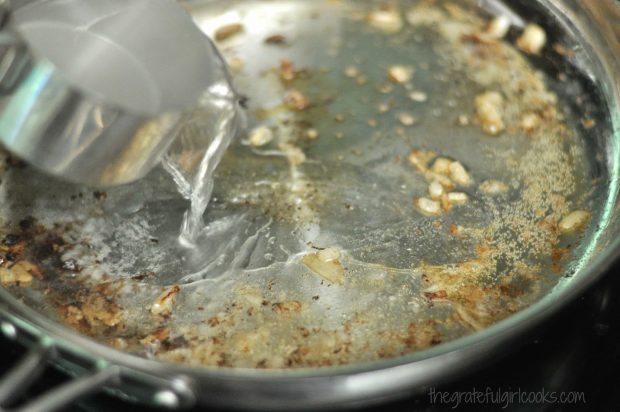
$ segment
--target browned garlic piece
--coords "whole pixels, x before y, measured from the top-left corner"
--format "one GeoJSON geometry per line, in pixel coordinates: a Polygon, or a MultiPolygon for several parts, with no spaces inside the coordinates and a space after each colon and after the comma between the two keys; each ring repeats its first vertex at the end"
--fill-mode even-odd
{"type": "Polygon", "coordinates": [[[359,70],[357,67],[353,66],[349,66],[345,68],[344,73],[346,77],[353,78],[357,78],[360,74],[359,70]]]}
{"type": "Polygon", "coordinates": [[[491,20],[488,25],[486,30],[486,34],[490,37],[494,39],[501,39],[505,37],[509,30],[511,25],[510,19],[505,16],[497,16],[491,20]]]}
{"type": "Polygon", "coordinates": [[[451,179],[459,185],[464,186],[468,186],[473,182],[471,177],[463,165],[459,161],[455,161],[450,164],[450,175],[451,179]]]}
{"type": "Polygon", "coordinates": [[[398,33],[403,27],[404,23],[399,9],[395,7],[390,7],[384,10],[377,10],[370,13],[367,17],[367,21],[371,26],[387,33],[398,33]]]}
{"type": "Polygon", "coordinates": [[[226,40],[235,35],[243,31],[244,27],[241,23],[232,23],[220,27],[214,32],[214,37],[216,41],[222,41],[226,40]]]}
{"type": "Polygon", "coordinates": [[[308,268],[321,277],[331,283],[340,285],[344,283],[344,267],[340,261],[341,253],[338,249],[332,247],[321,250],[316,253],[307,253],[302,259],[302,261],[308,268]]]}
{"type": "Polygon", "coordinates": [[[487,134],[494,136],[498,135],[505,130],[505,124],[503,118],[504,98],[499,92],[491,91],[478,95],[475,99],[475,104],[477,117],[481,124],[483,131],[487,134]]]}
{"type": "Polygon", "coordinates": [[[252,146],[256,147],[260,147],[269,144],[273,140],[274,136],[272,131],[269,127],[265,126],[259,126],[250,131],[248,139],[248,143],[252,146]]]}
{"type": "Polygon", "coordinates": [[[586,211],[581,210],[577,210],[572,212],[566,216],[559,222],[558,226],[560,233],[565,234],[571,234],[576,232],[582,229],[590,219],[590,213],[586,211]]]}
{"type": "Polygon", "coordinates": [[[288,91],[285,97],[284,101],[287,106],[292,109],[300,111],[307,109],[310,105],[309,101],[305,95],[298,90],[293,89],[288,91]]]}
{"type": "Polygon", "coordinates": [[[401,124],[405,126],[410,126],[414,125],[417,121],[417,120],[414,116],[409,113],[405,112],[401,112],[398,117],[401,124]]]}
{"type": "Polygon", "coordinates": [[[238,73],[244,68],[245,64],[244,60],[238,57],[234,57],[229,60],[228,61],[228,66],[232,73],[238,73]]]}
{"type": "Polygon", "coordinates": [[[390,106],[389,104],[385,102],[382,102],[377,105],[377,111],[380,113],[385,113],[389,111],[390,110],[390,106]]]}
{"type": "Polygon", "coordinates": [[[434,161],[432,166],[431,169],[433,172],[448,176],[450,173],[450,166],[452,162],[452,160],[443,157],[439,157],[434,161]]]}
{"type": "Polygon", "coordinates": [[[441,202],[422,197],[415,201],[415,205],[419,211],[428,216],[436,216],[442,213],[441,202]]]}
{"type": "Polygon", "coordinates": [[[306,161],[306,156],[302,149],[289,143],[282,143],[278,146],[283,152],[288,161],[291,165],[295,167],[300,165],[306,161]]]}
{"type": "Polygon", "coordinates": [[[444,186],[439,183],[438,181],[435,181],[431,182],[428,189],[429,195],[431,199],[436,200],[441,199],[441,198],[445,193],[444,186]]]}
{"type": "Polygon", "coordinates": [[[312,128],[310,129],[308,129],[305,133],[306,138],[313,140],[318,138],[319,136],[319,134],[317,130],[312,128]]]}
{"type": "Polygon", "coordinates": [[[427,171],[428,167],[428,164],[432,158],[437,154],[433,153],[435,152],[416,149],[413,149],[409,154],[407,158],[411,165],[415,167],[418,171],[423,173],[427,171]]]}
{"type": "Polygon", "coordinates": [[[466,204],[469,200],[469,196],[465,193],[461,192],[452,192],[448,193],[447,198],[448,202],[451,206],[462,205],[466,204]]]}
{"type": "Polygon", "coordinates": [[[538,128],[542,124],[542,120],[540,116],[535,113],[529,112],[524,114],[523,114],[521,118],[519,123],[520,127],[526,131],[526,132],[530,132],[538,128]]]}
{"type": "Polygon", "coordinates": [[[20,286],[27,286],[32,283],[33,278],[32,274],[39,270],[37,266],[27,261],[19,261],[10,268],[0,268],[0,283],[5,286],[19,285],[20,286]]]}
{"type": "Polygon", "coordinates": [[[480,184],[480,190],[484,193],[490,195],[495,195],[499,194],[506,193],[509,189],[508,185],[500,181],[491,179],[485,181],[480,184]]]}
{"type": "Polygon", "coordinates": [[[460,126],[465,126],[469,125],[470,121],[467,115],[462,114],[457,117],[457,124],[460,126]]]}
{"type": "Polygon", "coordinates": [[[403,84],[409,82],[414,74],[414,70],[412,67],[403,65],[391,65],[387,70],[387,75],[388,79],[394,82],[399,84],[403,84]]]}
{"type": "Polygon", "coordinates": [[[536,24],[530,23],[525,28],[521,36],[518,38],[516,43],[519,48],[523,51],[530,54],[538,54],[544,47],[546,43],[547,39],[546,33],[543,28],[536,24]]]}
{"type": "Polygon", "coordinates": [[[445,189],[449,190],[454,188],[455,184],[449,177],[442,174],[437,173],[431,170],[427,170],[429,171],[424,172],[424,176],[428,182],[436,181],[442,185],[445,189]]]}
{"type": "Polygon", "coordinates": [[[151,314],[158,316],[167,316],[171,314],[177,296],[180,291],[180,288],[177,284],[168,288],[162,292],[151,306],[150,310],[151,314]]]}
{"type": "Polygon", "coordinates": [[[317,251],[317,256],[321,261],[326,262],[331,262],[340,259],[341,255],[340,251],[338,249],[331,247],[323,249],[318,252],[317,251]]]}
{"type": "Polygon", "coordinates": [[[418,90],[413,90],[409,95],[410,99],[416,102],[423,103],[421,102],[425,102],[429,99],[427,94],[423,92],[418,90]]]}

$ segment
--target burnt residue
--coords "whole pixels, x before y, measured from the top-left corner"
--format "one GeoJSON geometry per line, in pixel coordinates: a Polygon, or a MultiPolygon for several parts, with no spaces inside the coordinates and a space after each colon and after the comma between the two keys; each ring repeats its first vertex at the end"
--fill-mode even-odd
{"type": "Polygon", "coordinates": [[[20,220],[18,224],[19,224],[19,226],[20,230],[26,232],[31,230],[35,224],[36,220],[33,216],[29,216],[25,218],[20,220]]]}
{"type": "Polygon", "coordinates": [[[70,272],[79,272],[81,269],[75,259],[68,259],[62,262],[62,269],[67,271],[70,272]]]}
{"type": "Polygon", "coordinates": [[[8,246],[10,247],[16,245],[19,241],[19,236],[14,234],[9,234],[5,236],[2,242],[2,243],[4,246],[8,246]]]}
{"type": "Polygon", "coordinates": [[[101,191],[95,191],[94,190],[93,195],[96,200],[102,201],[106,199],[107,199],[107,192],[101,191]]]}
{"type": "Polygon", "coordinates": [[[121,323],[122,308],[114,301],[119,285],[104,282],[95,286],[89,285],[74,276],[81,269],[74,259],[62,260],[62,254],[71,244],[65,240],[64,236],[72,228],[72,224],[57,224],[51,229],[39,224],[32,216],[19,221],[14,233],[4,236],[3,243],[4,260],[11,262],[24,261],[36,266],[38,276],[31,288],[44,291],[45,299],[44,305],[53,307],[56,311],[56,317],[73,327],[81,333],[92,336],[108,333],[110,329],[118,327],[121,323]]]}

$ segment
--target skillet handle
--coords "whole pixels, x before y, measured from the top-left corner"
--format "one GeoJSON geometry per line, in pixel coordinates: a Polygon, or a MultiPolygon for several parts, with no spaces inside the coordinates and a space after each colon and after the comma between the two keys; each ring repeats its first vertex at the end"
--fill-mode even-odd
{"type": "Polygon", "coordinates": [[[116,386],[120,379],[120,370],[116,367],[109,367],[95,371],[89,375],[75,379],[49,391],[22,406],[14,409],[10,407],[38,378],[44,370],[48,361],[57,356],[55,349],[51,346],[40,343],[32,348],[16,366],[4,376],[0,384],[0,411],[31,412],[53,412],[69,405],[84,396],[98,392],[105,386],[116,386]]]}
{"type": "Polygon", "coordinates": [[[0,377],[0,412],[51,412],[67,407],[82,397],[103,392],[121,397],[126,401],[140,403],[170,410],[190,408],[196,405],[195,389],[191,378],[184,375],[165,376],[119,365],[100,357],[96,357],[83,348],[72,348],[60,338],[54,338],[38,330],[34,334],[30,328],[24,329],[21,321],[7,319],[3,313],[5,309],[0,298],[0,332],[11,344],[20,345],[24,344],[30,349],[9,372],[0,377]],[[72,379],[24,402],[20,396],[33,387],[47,368],[55,366],[71,375],[72,379]]]}

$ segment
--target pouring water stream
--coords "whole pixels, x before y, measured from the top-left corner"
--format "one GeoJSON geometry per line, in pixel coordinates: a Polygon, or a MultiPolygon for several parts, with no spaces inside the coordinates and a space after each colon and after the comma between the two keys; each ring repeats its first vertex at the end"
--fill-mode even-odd
{"type": "Polygon", "coordinates": [[[163,160],[164,167],[173,178],[181,195],[190,201],[190,206],[184,215],[179,236],[179,243],[185,248],[196,248],[198,239],[204,231],[205,227],[203,216],[211,199],[214,183],[214,173],[224,154],[239,129],[242,122],[241,112],[238,102],[238,96],[233,87],[225,62],[215,46],[213,46],[218,61],[216,77],[217,81],[209,88],[202,98],[193,116],[178,138],[178,143],[163,160]],[[203,153],[197,166],[193,166],[195,159],[203,153]],[[208,120],[208,124],[201,123],[208,120]]]}

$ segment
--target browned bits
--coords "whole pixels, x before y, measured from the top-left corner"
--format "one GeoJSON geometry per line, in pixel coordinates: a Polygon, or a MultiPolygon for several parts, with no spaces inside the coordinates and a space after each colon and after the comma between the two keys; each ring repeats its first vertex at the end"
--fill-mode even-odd
{"type": "Polygon", "coordinates": [[[115,349],[119,350],[123,350],[127,349],[128,345],[127,340],[123,338],[118,337],[114,338],[113,338],[108,341],[108,345],[115,349]]]}
{"type": "Polygon", "coordinates": [[[439,291],[434,291],[424,292],[424,296],[428,299],[430,300],[441,299],[445,299],[449,296],[446,290],[437,290],[439,291]]]}
{"type": "Polygon", "coordinates": [[[458,236],[461,233],[462,229],[461,227],[455,224],[451,224],[449,227],[449,231],[450,235],[454,236],[458,236]]]}
{"type": "Polygon", "coordinates": [[[159,344],[170,337],[170,329],[166,327],[163,327],[158,329],[154,332],[146,336],[140,340],[140,343],[144,345],[150,345],[159,344]]]}
{"type": "Polygon", "coordinates": [[[287,107],[294,110],[302,111],[310,107],[310,103],[306,96],[300,91],[295,89],[292,89],[287,92],[284,100],[287,107]]]}
{"type": "Polygon", "coordinates": [[[85,320],[91,325],[102,324],[107,327],[112,327],[118,325],[121,321],[122,317],[121,315],[122,311],[120,307],[99,294],[95,294],[88,297],[84,303],[82,304],[81,311],[85,320]]]}
{"type": "MultiPolygon", "coordinates": [[[[555,52],[562,56],[567,57],[574,57],[575,53],[574,51],[567,47],[558,43],[554,43],[552,47],[555,52]]],[[[560,75],[567,75],[564,73],[560,73],[560,75]]]]}
{"type": "Polygon", "coordinates": [[[178,285],[174,285],[167,288],[160,294],[152,305],[150,309],[151,314],[158,316],[168,316],[171,314],[177,295],[181,290],[178,285]]]}
{"type": "Polygon", "coordinates": [[[435,152],[431,151],[416,149],[412,149],[407,158],[410,164],[416,168],[420,173],[424,173],[428,170],[428,166],[431,160],[436,156],[435,152]]]}
{"type": "Polygon", "coordinates": [[[301,79],[309,77],[309,73],[307,69],[301,68],[296,68],[294,63],[289,59],[280,59],[280,65],[278,71],[281,80],[286,83],[294,80],[301,79]]]}
{"type": "MultiPolygon", "coordinates": [[[[115,292],[103,294],[96,299],[88,300],[89,284],[82,284],[83,279],[73,282],[73,273],[59,272],[58,280],[44,283],[35,280],[34,286],[43,290],[51,284],[60,283],[65,290],[87,289],[64,307],[64,319],[95,339],[108,342],[131,353],[144,352],[163,361],[191,363],[228,367],[289,368],[302,367],[322,367],[336,364],[353,363],[379,357],[389,358],[437,344],[443,337],[438,331],[455,327],[481,329],[519,309],[529,296],[529,292],[523,292],[523,303],[514,303],[517,299],[503,300],[509,294],[516,296],[515,288],[510,281],[499,280],[499,286],[485,282],[483,275],[491,273],[495,269],[497,256],[513,257],[507,246],[497,252],[488,252],[496,243],[475,248],[475,253],[493,255],[487,262],[482,258],[473,261],[430,267],[425,266],[402,270],[403,274],[418,276],[422,271],[424,286],[416,285],[393,295],[388,288],[396,286],[390,280],[392,268],[378,264],[376,272],[386,271],[386,278],[373,277],[359,269],[361,264],[369,263],[346,258],[346,285],[353,289],[368,280],[368,286],[390,293],[389,304],[400,310],[410,308],[417,310],[426,305],[445,305],[446,313],[456,311],[456,315],[438,316],[436,322],[382,317],[384,311],[363,311],[357,320],[352,312],[341,325],[334,323],[324,330],[323,309],[340,309],[334,304],[334,294],[345,294],[345,287],[336,287],[322,277],[315,279],[316,287],[322,289],[320,301],[318,292],[287,291],[287,287],[271,279],[248,278],[249,283],[255,282],[262,293],[247,295],[222,296],[222,300],[213,305],[199,307],[192,318],[183,316],[166,323],[170,330],[155,330],[165,319],[154,317],[149,320],[155,326],[139,325],[141,317],[123,319],[127,324],[113,329],[106,325],[114,325],[117,319],[111,302],[129,297],[128,291],[138,287],[152,299],[167,288],[155,289],[151,282],[145,282],[140,285],[128,278],[122,280],[125,284],[117,296],[115,292]],[[97,315],[90,309],[83,309],[87,302],[91,306],[104,308],[111,316],[105,320],[106,314],[97,315]],[[190,343],[180,349],[176,339],[169,336],[178,336],[190,343]],[[141,330],[140,335],[131,336],[134,330],[141,330]],[[99,330],[93,330],[92,323],[98,325],[99,330]],[[272,351],[275,346],[283,350],[272,351]],[[379,332],[370,335],[369,330],[379,332]]],[[[474,25],[464,20],[451,24],[474,34],[466,45],[458,37],[444,49],[446,59],[455,59],[455,63],[461,62],[479,91],[500,86],[505,101],[504,122],[512,134],[525,129],[537,134],[527,144],[537,145],[541,134],[526,117],[530,111],[544,119],[544,132],[556,134],[554,113],[550,109],[555,103],[544,101],[549,95],[542,80],[533,84],[528,72],[518,63],[524,59],[517,53],[502,57],[503,52],[512,50],[506,43],[493,40],[493,30],[485,31],[478,19],[474,25]],[[488,74],[486,58],[505,65],[524,86],[516,86],[508,81],[510,74],[488,74]],[[488,75],[490,82],[479,81],[480,77],[488,75]],[[523,97],[523,103],[515,104],[518,96],[523,97]],[[523,96],[514,89],[518,87],[525,92],[523,96]],[[473,64],[466,63],[465,59],[472,59],[473,64]]],[[[454,160],[428,151],[418,150],[412,152],[403,167],[407,151],[393,153],[389,158],[393,165],[403,166],[402,173],[418,173],[426,182],[429,188],[420,188],[418,195],[438,203],[442,213],[467,200],[465,189],[454,180],[450,168],[454,160]]],[[[559,232],[558,222],[568,214],[567,205],[559,194],[553,194],[557,198],[548,210],[552,217],[538,228],[532,223],[521,223],[520,204],[516,206],[516,212],[507,216],[507,224],[515,224],[515,233],[524,235],[524,242],[542,244],[549,239],[553,242],[559,232]],[[542,240],[535,230],[552,233],[542,240]]],[[[288,129],[277,129],[277,145],[292,165],[301,163],[306,155],[299,147],[311,147],[313,142],[291,140],[282,145],[286,133],[291,132],[293,138],[313,139],[318,137],[318,132],[310,127],[322,127],[326,125],[285,111],[284,116],[294,125],[288,129]]],[[[460,215],[456,214],[443,220],[435,219],[428,226],[456,244],[462,242],[476,244],[488,234],[499,233],[505,226],[497,224],[495,214],[488,228],[480,228],[465,221],[459,221],[460,215]]],[[[385,108],[393,113],[380,118],[378,113],[373,113],[367,118],[359,120],[372,126],[379,125],[373,116],[381,122],[381,130],[373,130],[375,136],[393,129],[395,137],[402,136],[404,141],[414,141],[407,128],[398,123],[400,111],[411,110],[405,106],[397,106],[397,95],[381,95],[386,101],[385,108]]],[[[326,99],[319,94],[311,94],[314,84],[294,84],[304,73],[288,61],[269,73],[274,77],[281,80],[285,91],[294,87],[306,93],[314,105],[321,107],[326,99]]],[[[370,82],[364,89],[370,93],[362,98],[372,112],[378,102],[373,99],[380,94],[372,92],[376,77],[369,80],[354,67],[340,75],[342,82],[370,82]]],[[[518,171],[516,165],[508,165],[510,181],[516,190],[509,200],[519,202],[522,188],[532,183],[522,181],[525,168],[540,160],[543,162],[553,156],[532,158],[518,171]]],[[[431,22],[438,30],[437,36],[445,36],[444,27],[454,22],[446,13],[444,7],[435,7],[431,1],[421,1],[429,10],[414,14],[420,19],[431,17],[436,10],[443,21],[431,22]]],[[[508,190],[508,186],[500,182],[485,181],[477,189],[466,190],[472,195],[503,193],[508,190]]],[[[331,264],[341,260],[339,249],[329,248],[321,251],[311,250],[317,260],[323,264],[331,264]]],[[[422,107],[416,102],[426,100],[428,96],[414,94],[412,85],[408,84],[398,91],[398,100],[408,95],[409,106],[422,107]]],[[[172,314],[185,310],[196,310],[196,302],[178,295],[172,314]]],[[[541,251],[543,257],[550,253],[554,266],[567,252],[554,245],[553,250],[541,251]]],[[[337,204],[344,214],[351,210],[365,211],[362,204],[349,204],[350,198],[337,204]]],[[[401,87],[385,78],[385,72],[377,73],[385,86],[379,88],[383,91],[395,90],[401,87]]],[[[530,285],[535,288],[539,283],[538,268],[528,268],[530,285]]],[[[28,244],[25,256],[13,256],[1,265],[7,267],[33,252],[28,244]]],[[[332,136],[345,136],[332,131],[321,129],[321,139],[327,139],[326,145],[332,136]]],[[[540,212],[547,203],[534,200],[535,213],[542,217],[547,210],[540,212]]],[[[445,112],[452,122],[461,113],[470,113],[460,106],[457,112],[445,112]]],[[[272,140],[266,134],[251,140],[258,146],[272,140]]],[[[289,188],[284,182],[279,182],[282,188],[301,198],[301,190],[289,188]]],[[[503,202],[481,197],[491,207],[503,207],[503,202]]],[[[261,112],[283,113],[282,105],[261,112]]],[[[401,190],[418,190],[419,186],[406,183],[401,190]]],[[[464,114],[459,120],[460,125],[470,124],[470,119],[464,114]]],[[[448,12],[454,16],[463,16],[457,8],[451,7],[448,12]]],[[[311,268],[298,273],[305,278],[312,277],[311,268]]],[[[540,185],[544,193],[547,181],[555,183],[556,177],[552,176],[540,185]]],[[[391,43],[403,40],[398,35],[384,40],[391,43]]],[[[430,72],[430,66],[416,63],[416,67],[430,72]]],[[[563,186],[557,193],[570,193],[570,187],[563,186]]],[[[444,155],[456,156],[459,150],[455,148],[444,155]]],[[[479,125],[472,110],[471,124],[479,125]]],[[[408,228],[413,234],[420,233],[417,227],[408,228]]],[[[362,60],[353,59],[349,64],[362,64],[362,60]]],[[[550,148],[548,144],[534,147],[540,149],[550,148]]],[[[546,169],[557,175],[553,165],[546,169]]],[[[355,153],[356,149],[346,149],[346,154],[355,153]]],[[[138,275],[133,280],[145,279],[144,275],[138,275]]],[[[361,14],[361,20],[367,16],[365,9],[361,14]]],[[[418,214],[409,206],[409,214],[418,214]]],[[[347,133],[347,138],[355,138],[354,134],[347,133]]],[[[253,204],[261,205],[258,200],[252,200],[253,204]]],[[[433,111],[429,108],[433,116],[441,113],[433,111]]],[[[14,293],[24,293],[15,287],[14,293]]],[[[295,208],[291,201],[286,207],[295,208]]],[[[267,204],[271,211],[277,207],[267,204]]],[[[112,275],[108,281],[117,282],[112,275]]],[[[433,147],[435,143],[431,140],[428,147],[433,147]]],[[[15,243],[16,239],[9,239],[9,243],[15,243]]],[[[451,96],[444,102],[450,104],[451,96]]],[[[337,151],[333,156],[343,156],[337,151]]],[[[332,120],[327,114],[327,123],[332,120]]],[[[5,256],[2,248],[0,256],[5,256]]],[[[477,207],[484,204],[476,202],[477,207]]]]}
{"type": "Polygon", "coordinates": [[[27,261],[20,261],[9,268],[0,267],[0,283],[5,286],[11,286],[15,285],[20,286],[27,286],[31,284],[33,279],[33,274],[40,276],[40,271],[39,267],[27,261]]]}
{"type": "Polygon", "coordinates": [[[596,126],[596,122],[594,119],[590,118],[584,118],[586,119],[582,119],[581,124],[582,122],[583,127],[587,129],[591,129],[596,126]]]}
{"type": "Polygon", "coordinates": [[[389,83],[385,82],[387,83],[382,83],[377,85],[376,88],[380,93],[387,94],[391,93],[393,89],[393,85],[389,83]]]}
{"type": "Polygon", "coordinates": [[[71,324],[76,325],[76,326],[80,324],[84,318],[84,316],[81,310],[75,306],[72,306],[72,305],[65,308],[65,319],[71,324]]]}
{"type": "Polygon", "coordinates": [[[101,201],[106,199],[107,197],[107,192],[103,191],[94,191],[93,194],[94,198],[97,200],[101,201]]]}
{"type": "Polygon", "coordinates": [[[279,70],[280,78],[285,81],[289,81],[294,80],[297,76],[297,72],[292,61],[288,59],[284,59],[280,61],[280,68],[279,70]]]}
{"type": "Polygon", "coordinates": [[[284,313],[297,312],[301,312],[302,308],[302,304],[298,301],[287,301],[285,302],[280,302],[272,304],[272,309],[276,312],[284,313]]]}
{"type": "Polygon", "coordinates": [[[242,59],[238,57],[234,57],[230,59],[229,59],[227,63],[230,70],[234,73],[239,73],[243,69],[245,65],[245,61],[242,59]]]}
{"type": "Polygon", "coordinates": [[[17,257],[24,253],[26,243],[17,236],[16,235],[8,234],[4,238],[0,246],[0,251],[5,252],[6,260],[13,261],[17,260],[17,257]],[[9,257],[12,256],[13,258],[9,257]]]}
{"type": "Polygon", "coordinates": [[[267,44],[276,45],[283,45],[287,43],[287,40],[285,36],[281,34],[275,34],[270,36],[269,36],[265,39],[265,43],[267,44]]]}
{"type": "Polygon", "coordinates": [[[223,41],[228,39],[235,35],[240,33],[244,30],[244,26],[240,23],[232,23],[219,27],[215,32],[214,37],[216,41],[223,41]]]}

